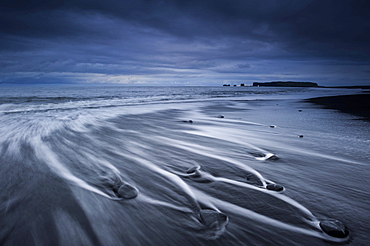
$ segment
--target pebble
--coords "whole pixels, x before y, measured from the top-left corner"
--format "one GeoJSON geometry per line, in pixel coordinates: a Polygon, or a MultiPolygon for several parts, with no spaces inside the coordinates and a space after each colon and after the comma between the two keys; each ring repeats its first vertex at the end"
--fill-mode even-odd
{"type": "Polygon", "coordinates": [[[199,213],[201,223],[210,228],[221,228],[225,226],[228,222],[228,216],[225,214],[221,212],[211,209],[201,209],[199,213]]]}
{"type": "Polygon", "coordinates": [[[276,191],[283,191],[284,189],[285,188],[281,185],[277,184],[270,183],[272,184],[267,184],[266,189],[276,191]]]}
{"type": "Polygon", "coordinates": [[[117,195],[122,198],[129,199],[130,199],[134,198],[138,196],[138,189],[133,186],[129,184],[125,184],[121,185],[117,192],[117,195]]]}
{"type": "Polygon", "coordinates": [[[333,219],[326,219],[322,221],[321,220],[320,225],[321,229],[327,234],[333,237],[342,238],[346,238],[349,234],[348,228],[341,222],[339,220],[333,219]]]}

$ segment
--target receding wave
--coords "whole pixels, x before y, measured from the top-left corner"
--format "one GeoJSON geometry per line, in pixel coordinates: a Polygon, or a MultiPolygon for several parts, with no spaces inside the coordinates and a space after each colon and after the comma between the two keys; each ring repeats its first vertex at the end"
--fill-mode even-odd
{"type": "MultiPolygon", "coordinates": [[[[316,199],[315,187],[325,182],[324,177],[330,178],[330,173],[311,174],[306,171],[309,165],[314,165],[318,159],[325,162],[338,161],[345,170],[352,162],[344,157],[321,153],[316,149],[305,150],[312,142],[301,144],[299,139],[285,129],[272,128],[264,122],[255,122],[251,119],[218,117],[213,113],[220,108],[219,102],[201,100],[184,103],[141,103],[128,106],[119,101],[76,101],[72,105],[73,97],[52,98],[60,102],[53,106],[42,104],[17,109],[14,103],[0,105],[2,113],[0,148],[2,171],[1,177],[3,188],[0,206],[1,224],[0,243],[4,245],[24,244],[73,243],[88,245],[185,245],[267,245],[272,242],[276,245],[292,245],[302,242],[311,245],[325,244],[323,240],[333,242],[345,242],[349,236],[333,237],[324,232],[319,222],[329,217],[311,199],[316,199]],[[316,174],[322,179],[312,183],[315,188],[307,185],[316,174]],[[50,234],[41,234],[41,230],[48,230],[50,234]],[[43,218],[36,216],[43,209],[43,218]]],[[[231,108],[238,113],[246,111],[238,103],[221,106],[231,108]]],[[[32,97],[24,100],[42,101],[47,99],[32,97]]]]}

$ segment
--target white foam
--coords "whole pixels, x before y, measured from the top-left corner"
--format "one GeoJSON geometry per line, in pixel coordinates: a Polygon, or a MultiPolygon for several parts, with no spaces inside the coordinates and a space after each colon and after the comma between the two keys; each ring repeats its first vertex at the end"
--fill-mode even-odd
{"type": "Polygon", "coordinates": [[[172,139],[166,137],[160,136],[159,138],[158,136],[158,141],[168,143],[170,143],[178,148],[184,149],[184,150],[198,154],[208,157],[213,158],[230,163],[231,163],[246,171],[255,175],[260,179],[264,186],[266,186],[264,179],[261,174],[254,169],[234,159],[215,154],[213,153],[217,153],[217,150],[207,147],[193,143],[172,139]]]}
{"type": "Polygon", "coordinates": [[[145,202],[150,204],[157,205],[165,207],[179,211],[186,213],[193,213],[194,211],[189,208],[177,206],[173,204],[155,199],[152,198],[142,193],[141,193],[139,197],[136,199],[139,201],[145,202]]]}
{"type": "MultiPolygon", "coordinates": [[[[348,240],[348,238],[335,238],[328,235],[322,232],[314,230],[303,228],[282,222],[264,215],[262,215],[253,211],[225,201],[212,197],[205,193],[199,190],[193,189],[194,194],[198,197],[200,201],[206,200],[215,204],[222,210],[226,213],[230,213],[238,215],[255,221],[274,226],[275,227],[286,230],[326,240],[334,242],[344,242],[348,240]]],[[[313,224],[310,222],[306,222],[310,225],[313,224]]]]}
{"type": "Polygon", "coordinates": [[[58,158],[47,145],[37,138],[34,138],[33,141],[36,156],[40,159],[44,161],[53,172],[67,181],[86,190],[93,192],[107,198],[114,200],[121,200],[121,199],[110,196],[96,188],[90,185],[83,180],[77,177],[71,173],[69,169],[58,160],[58,158]]]}

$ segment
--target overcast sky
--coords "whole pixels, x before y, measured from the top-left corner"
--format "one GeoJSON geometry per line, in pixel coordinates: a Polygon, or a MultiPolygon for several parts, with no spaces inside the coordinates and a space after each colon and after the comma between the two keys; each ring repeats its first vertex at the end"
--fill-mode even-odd
{"type": "Polygon", "coordinates": [[[297,0],[166,0],[76,0],[72,1],[40,0],[0,0],[0,84],[79,83],[116,83],[136,85],[140,84],[159,85],[221,85],[225,83],[234,84],[283,80],[316,82],[322,85],[353,85],[370,84],[370,0],[319,0],[315,1],[297,0]]]}

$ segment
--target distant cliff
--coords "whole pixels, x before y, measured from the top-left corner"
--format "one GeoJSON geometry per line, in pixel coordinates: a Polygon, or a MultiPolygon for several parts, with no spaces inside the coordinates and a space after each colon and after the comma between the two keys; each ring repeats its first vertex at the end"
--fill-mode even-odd
{"type": "Polygon", "coordinates": [[[259,82],[255,82],[254,81],[253,86],[262,86],[279,87],[318,87],[318,85],[317,83],[309,82],[303,82],[285,81],[276,81],[274,82],[265,82],[261,83],[259,82]]]}

